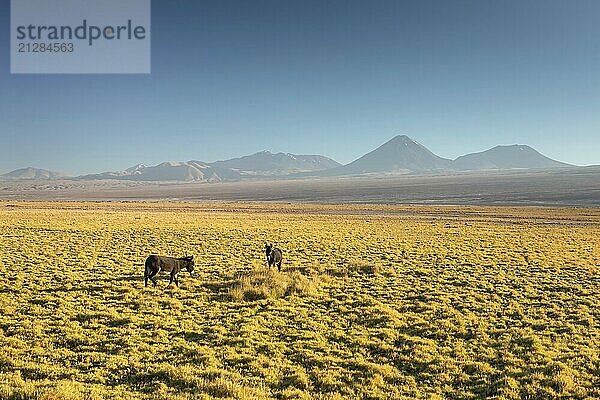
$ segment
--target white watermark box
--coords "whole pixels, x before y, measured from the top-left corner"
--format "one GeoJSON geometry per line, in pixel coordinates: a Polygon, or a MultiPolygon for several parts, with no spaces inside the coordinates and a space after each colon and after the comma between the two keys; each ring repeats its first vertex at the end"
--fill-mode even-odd
{"type": "Polygon", "coordinates": [[[150,0],[11,0],[11,74],[64,73],[89,73],[148,74],[151,70],[151,7],[150,0]]]}

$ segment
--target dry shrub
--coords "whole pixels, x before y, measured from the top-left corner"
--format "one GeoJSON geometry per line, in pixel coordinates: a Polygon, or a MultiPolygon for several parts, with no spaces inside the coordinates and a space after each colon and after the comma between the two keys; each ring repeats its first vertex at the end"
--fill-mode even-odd
{"type": "Polygon", "coordinates": [[[252,301],[266,299],[274,299],[292,296],[313,296],[317,294],[318,290],[318,282],[296,271],[290,272],[280,272],[270,269],[259,269],[246,274],[239,278],[229,292],[232,299],[236,301],[252,301]]]}
{"type": "Polygon", "coordinates": [[[325,272],[329,275],[337,277],[346,277],[349,275],[353,275],[357,274],[364,275],[375,275],[381,273],[381,268],[378,264],[362,263],[354,263],[347,265],[337,266],[333,268],[328,268],[325,272]]]}
{"type": "Polygon", "coordinates": [[[379,265],[373,264],[362,263],[358,263],[349,266],[349,270],[353,272],[356,272],[360,274],[371,275],[379,274],[381,272],[381,268],[379,265]]]}

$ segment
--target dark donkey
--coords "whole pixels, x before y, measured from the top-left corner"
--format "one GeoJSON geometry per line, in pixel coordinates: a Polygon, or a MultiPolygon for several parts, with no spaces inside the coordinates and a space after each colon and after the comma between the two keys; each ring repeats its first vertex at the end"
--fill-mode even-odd
{"type": "Polygon", "coordinates": [[[278,269],[279,273],[281,271],[282,255],[282,251],[274,246],[274,245],[267,243],[266,242],[265,248],[267,261],[269,268],[276,265],[278,269]]]}
{"type": "Polygon", "coordinates": [[[181,258],[176,258],[154,255],[150,255],[145,262],[145,268],[144,275],[146,287],[148,283],[148,279],[150,279],[156,288],[157,282],[155,278],[158,273],[162,271],[170,273],[170,284],[174,282],[178,287],[178,275],[181,270],[185,268],[193,277],[194,273],[194,260],[193,256],[188,256],[181,258]]]}

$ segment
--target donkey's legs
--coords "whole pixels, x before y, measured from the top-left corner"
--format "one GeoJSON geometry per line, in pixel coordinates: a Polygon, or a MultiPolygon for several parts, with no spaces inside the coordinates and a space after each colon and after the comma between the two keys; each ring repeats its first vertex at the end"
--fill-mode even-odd
{"type": "Polygon", "coordinates": [[[148,275],[148,279],[149,279],[153,282],[153,286],[156,287],[157,283],[156,278],[155,278],[158,273],[159,272],[153,272],[148,275]]]}
{"type": "Polygon", "coordinates": [[[170,278],[170,284],[172,284],[174,282],[177,287],[178,285],[178,273],[171,273],[170,278]]]}

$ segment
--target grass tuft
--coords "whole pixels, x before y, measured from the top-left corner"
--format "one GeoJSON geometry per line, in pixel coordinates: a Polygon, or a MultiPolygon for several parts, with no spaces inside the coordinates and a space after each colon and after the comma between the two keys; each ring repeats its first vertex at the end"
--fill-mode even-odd
{"type": "Polygon", "coordinates": [[[308,277],[297,271],[287,272],[279,272],[274,269],[261,268],[248,273],[243,274],[234,284],[229,293],[233,301],[254,301],[258,300],[283,298],[293,296],[316,296],[318,292],[318,283],[314,277],[308,277]]]}

